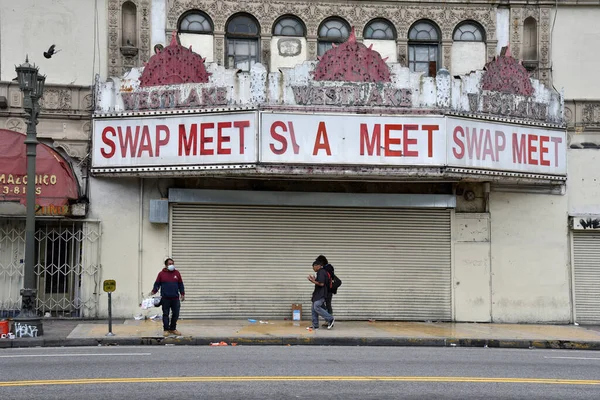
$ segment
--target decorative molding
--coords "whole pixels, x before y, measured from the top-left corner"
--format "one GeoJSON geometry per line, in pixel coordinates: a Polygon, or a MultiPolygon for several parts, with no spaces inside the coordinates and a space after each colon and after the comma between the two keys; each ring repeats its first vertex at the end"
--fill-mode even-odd
{"type": "Polygon", "coordinates": [[[66,152],[69,157],[80,160],[84,159],[87,155],[88,151],[89,142],[85,141],[61,140],[55,140],[52,146],[62,148],[66,152]]]}
{"type": "Polygon", "coordinates": [[[138,67],[149,60],[151,51],[150,34],[150,20],[151,0],[108,0],[108,29],[107,33],[108,37],[108,72],[109,76],[120,76],[132,67],[138,67]],[[137,11],[138,41],[137,51],[130,51],[133,49],[121,47],[122,21],[122,5],[127,1],[131,1],[136,5],[137,11]]]}
{"type": "Polygon", "coordinates": [[[56,88],[47,88],[44,92],[43,96],[40,100],[40,106],[44,112],[59,112],[69,110],[72,108],[72,97],[70,89],[56,88]]]}
{"type": "Polygon", "coordinates": [[[581,121],[584,125],[600,125],[600,102],[593,103],[589,103],[583,104],[582,116],[581,121]]]}
{"type": "Polygon", "coordinates": [[[10,90],[10,106],[13,107],[19,107],[19,108],[23,106],[22,102],[23,96],[20,90],[10,90]]]}
{"type": "Polygon", "coordinates": [[[18,118],[9,118],[6,120],[5,127],[6,129],[22,133],[26,133],[26,124],[24,119],[18,118]]]}

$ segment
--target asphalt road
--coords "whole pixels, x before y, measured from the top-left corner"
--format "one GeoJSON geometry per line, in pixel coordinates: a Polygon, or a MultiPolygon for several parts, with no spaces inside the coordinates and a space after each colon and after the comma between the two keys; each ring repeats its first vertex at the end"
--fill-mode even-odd
{"type": "Polygon", "coordinates": [[[600,399],[600,353],[590,351],[463,348],[370,347],[249,346],[220,347],[147,346],[143,347],[109,347],[6,349],[0,351],[0,399],[108,399],[117,398],[140,399],[285,399],[289,398],[370,399],[600,399]]]}

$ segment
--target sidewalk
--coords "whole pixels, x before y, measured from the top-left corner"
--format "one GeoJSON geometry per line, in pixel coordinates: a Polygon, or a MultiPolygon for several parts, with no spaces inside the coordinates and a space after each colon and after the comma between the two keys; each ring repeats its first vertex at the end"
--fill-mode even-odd
{"type": "Polygon", "coordinates": [[[315,332],[307,331],[308,321],[257,321],[253,323],[247,320],[181,320],[177,326],[183,336],[163,338],[162,321],[142,320],[113,320],[113,337],[106,336],[108,329],[108,321],[54,320],[44,320],[44,335],[38,338],[0,339],[0,348],[68,346],[161,345],[169,344],[184,345],[209,345],[222,342],[239,345],[330,345],[353,346],[427,346],[452,347],[538,348],[600,350],[600,328],[568,325],[546,325],[408,322],[374,321],[337,321],[333,329],[322,328],[315,332]]]}

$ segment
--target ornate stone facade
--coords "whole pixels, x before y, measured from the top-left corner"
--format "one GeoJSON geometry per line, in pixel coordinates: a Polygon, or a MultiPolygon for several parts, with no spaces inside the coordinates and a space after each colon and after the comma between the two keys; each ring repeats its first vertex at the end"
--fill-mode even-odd
{"type": "MultiPolygon", "coordinates": [[[[406,66],[407,42],[408,30],[415,22],[425,17],[438,25],[442,33],[442,45],[451,43],[454,30],[459,23],[466,20],[477,21],[485,30],[487,41],[487,50],[488,62],[495,54],[496,42],[496,6],[444,5],[415,5],[399,3],[370,3],[308,2],[286,1],[282,0],[269,2],[263,1],[236,1],[228,0],[216,2],[211,0],[167,0],[167,31],[176,30],[178,21],[181,15],[188,10],[197,9],[206,13],[213,19],[215,35],[214,58],[221,66],[224,62],[224,38],[225,26],[229,18],[237,12],[251,13],[260,23],[262,38],[270,37],[275,20],[283,15],[292,14],[302,19],[307,28],[308,56],[311,61],[317,58],[317,33],[319,26],[327,17],[338,16],[343,18],[356,29],[356,35],[359,40],[367,23],[376,18],[385,18],[394,24],[398,34],[398,48],[399,62],[406,66]]],[[[450,54],[448,46],[443,55],[444,68],[450,68],[450,54]]],[[[262,56],[266,56],[267,44],[263,39],[262,44],[263,49],[262,56]]],[[[114,0],[110,3],[120,3],[120,1],[114,0]]]]}
{"type": "Polygon", "coordinates": [[[150,36],[151,1],[149,0],[108,0],[108,72],[110,76],[120,76],[132,67],[140,66],[149,60],[151,47],[150,36]],[[127,1],[129,1],[136,5],[137,13],[136,17],[137,23],[137,46],[122,46],[122,12],[123,4],[127,1]]]}

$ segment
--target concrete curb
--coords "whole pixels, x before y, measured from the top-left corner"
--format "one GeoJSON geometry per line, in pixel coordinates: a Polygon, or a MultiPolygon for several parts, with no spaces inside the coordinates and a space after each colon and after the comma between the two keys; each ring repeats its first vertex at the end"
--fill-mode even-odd
{"type": "Polygon", "coordinates": [[[540,349],[600,350],[600,341],[535,340],[462,339],[452,338],[403,338],[383,337],[378,338],[350,337],[276,337],[260,338],[238,337],[188,337],[174,338],[152,337],[115,337],[65,339],[55,338],[32,338],[6,339],[0,340],[0,348],[62,347],[107,346],[139,346],[192,345],[205,346],[215,343],[223,342],[247,346],[300,346],[304,345],[319,346],[379,346],[402,347],[460,347],[540,349]]]}

